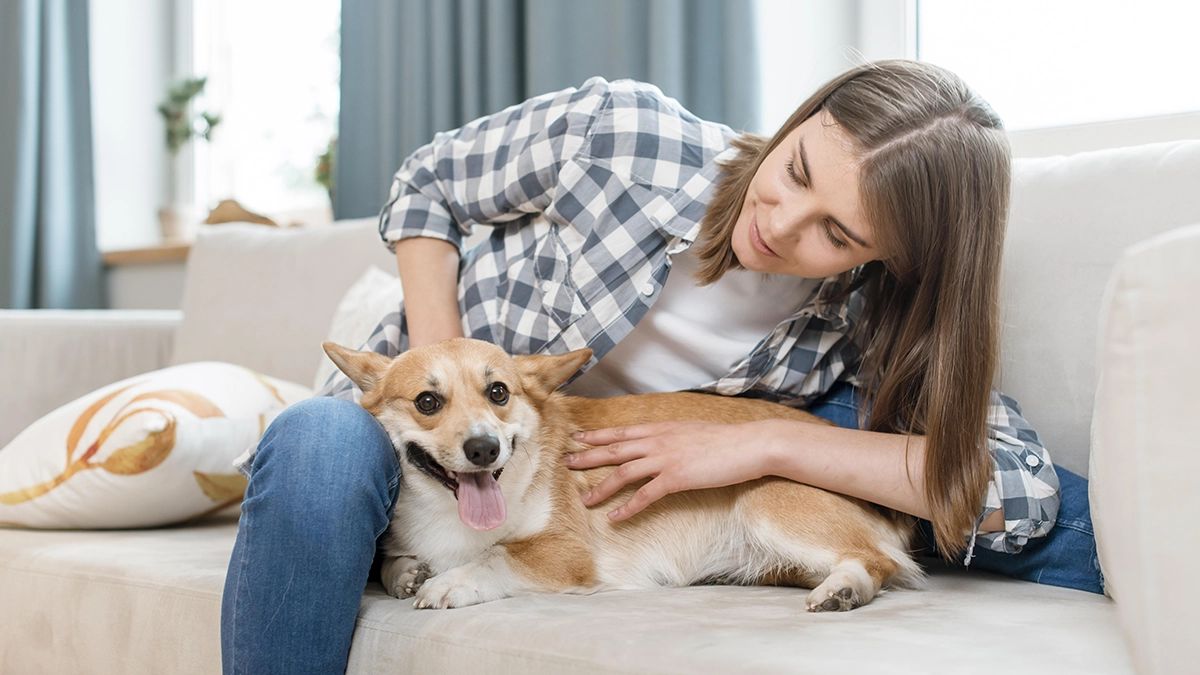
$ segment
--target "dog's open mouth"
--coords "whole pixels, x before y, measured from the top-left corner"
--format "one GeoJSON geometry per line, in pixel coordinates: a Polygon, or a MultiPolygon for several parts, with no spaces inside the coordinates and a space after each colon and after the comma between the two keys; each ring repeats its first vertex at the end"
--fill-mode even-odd
{"type": "Polygon", "coordinates": [[[410,441],[406,448],[409,461],[418,469],[440,483],[455,494],[458,504],[458,512],[462,522],[473,529],[484,531],[494,529],[506,521],[506,506],[498,481],[504,467],[493,471],[450,473],[435,460],[424,448],[410,441]]]}

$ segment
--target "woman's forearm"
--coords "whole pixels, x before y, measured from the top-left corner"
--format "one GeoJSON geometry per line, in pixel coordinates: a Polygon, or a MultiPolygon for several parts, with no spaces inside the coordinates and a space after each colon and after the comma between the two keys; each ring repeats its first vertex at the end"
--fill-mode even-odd
{"type": "Polygon", "coordinates": [[[406,318],[411,347],[416,347],[463,335],[457,299],[459,256],[458,246],[443,240],[424,237],[413,237],[397,242],[395,251],[398,269],[404,293],[406,318]]]}
{"type": "MultiPolygon", "coordinates": [[[[791,421],[775,421],[780,427],[772,435],[777,441],[766,445],[768,473],[861,499],[925,519],[929,518],[929,511],[924,500],[925,437],[863,431],[791,421]],[[802,445],[795,441],[803,437],[802,445]]],[[[1004,529],[1003,513],[997,511],[984,521],[979,531],[1000,531],[1004,529]]]]}

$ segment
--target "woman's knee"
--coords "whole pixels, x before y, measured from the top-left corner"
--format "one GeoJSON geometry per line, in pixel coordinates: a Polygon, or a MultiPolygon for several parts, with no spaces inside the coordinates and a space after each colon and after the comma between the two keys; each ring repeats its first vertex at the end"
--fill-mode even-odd
{"type": "Polygon", "coordinates": [[[389,490],[394,487],[400,469],[389,437],[375,418],[360,406],[352,402],[332,397],[318,397],[299,402],[284,410],[271,424],[261,438],[252,467],[252,477],[265,472],[274,480],[278,480],[304,491],[341,492],[358,487],[379,486],[381,479],[389,490]]]}

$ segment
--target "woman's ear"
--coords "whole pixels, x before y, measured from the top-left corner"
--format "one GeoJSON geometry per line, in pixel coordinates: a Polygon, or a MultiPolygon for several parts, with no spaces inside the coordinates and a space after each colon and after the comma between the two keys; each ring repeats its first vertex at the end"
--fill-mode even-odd
{"type": "Polygon", "coordinates": [[[352,350],[330,341],[324,341],[321,346],[329,357],[341,371],[345,374],[365,393],[375,388],[383,374],[389,366],[392,360],[384,355],[373,352],[352,350]]]}
{"type": "Polygon", "coordinates": [[[573,375],[590,359],[593,353],[592,349],[581,349],[558,355],[526,355],[514,357],[514,361],[521,373],[524,387],[531,394],[540,398],[546,398],[573,375]]]}

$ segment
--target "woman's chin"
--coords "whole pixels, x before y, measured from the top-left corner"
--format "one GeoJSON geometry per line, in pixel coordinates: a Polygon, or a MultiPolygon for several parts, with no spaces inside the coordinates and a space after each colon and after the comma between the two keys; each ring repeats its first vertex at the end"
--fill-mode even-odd
{"type": "Polygon", "coordinates": [[[762,268],[761,254],[754,250],[752,246],[745,244],[735,239],[731,244],[736,261],[745,269],[750,271],[767,273],[762,268]]]}
{"type": "Polygon", "coordinates": [[[767,274],[776,274],[787,273],[779,269],[779,258],[773,256],[769,258],[753,249],[745,252],[739,251],[737,247],[734,247],[734,255],[737,260],[745,270],[758,273],[767,274]]]}

